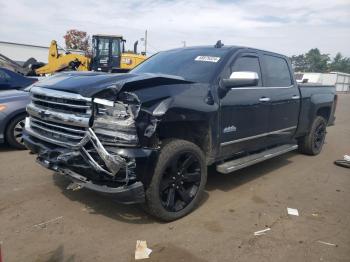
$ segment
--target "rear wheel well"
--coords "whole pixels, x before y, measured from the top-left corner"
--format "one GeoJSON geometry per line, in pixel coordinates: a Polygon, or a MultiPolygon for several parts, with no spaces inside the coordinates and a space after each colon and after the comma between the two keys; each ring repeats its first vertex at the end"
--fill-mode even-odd
{"type": "Polygon", "coordinates": [[[320,116],[324,118],[328,123],[331,111],[331,108],[329,107],[321,107],[323,108],[319,108],[316,113],[316,116],[320,116]]]}
{"type": "Polygon", "coordinates": [[[189,141],[195,144],[200,147],[204,154],[207,156],[210,154],[210,136],[209,127],[207,123],[200,121],[190,122],[171,122],[163,123],[159,126],[158,131],[158,139],[163,140],[171,138],[175,138],[184,140],[189,141]]]}

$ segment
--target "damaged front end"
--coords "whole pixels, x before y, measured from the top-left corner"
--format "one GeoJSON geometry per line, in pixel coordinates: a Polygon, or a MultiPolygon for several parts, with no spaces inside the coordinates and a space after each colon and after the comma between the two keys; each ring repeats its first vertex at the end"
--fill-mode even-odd
{"type": "Polygon", "coordinates": [[[29,116],[26,120],[24,139],[26,146],[33,152],[38,154],[38,162],[46,167],[70,178],[74,183],[70,188],[77,189],[84,187],[104,194],[113,195],[116,200],[125,203],[137,203],[144,202],[144,189],[149,180],[159,150],[157,145],[151,146],[142,144],[145,139],[149,141],[155,132],[158,120],[155,116],[141,109],[141,102],[135,94],[126,92],[120,93],[113,101],[102,98],[87,98],[76,94],[37,87],[33,87],[31,91],[32,101],[27,108],[29,116]]]}

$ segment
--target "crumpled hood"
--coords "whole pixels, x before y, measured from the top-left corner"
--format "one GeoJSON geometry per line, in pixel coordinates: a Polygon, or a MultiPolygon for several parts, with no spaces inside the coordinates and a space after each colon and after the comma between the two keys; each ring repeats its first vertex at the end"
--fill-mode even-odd
{"type": "Polygon", "coordinates": [[[98,93],[110,87],[119,92],[122,89],[126,91],[131,91],[154,86],[187,83],[192,83],[177,76],[161,74],[134,74],[130,73],[116,74],[112,74],[96,72],[64,72],[47,78],[35,84],[35,86],[80,94],[85,97],[92,97],[98,93]]]}

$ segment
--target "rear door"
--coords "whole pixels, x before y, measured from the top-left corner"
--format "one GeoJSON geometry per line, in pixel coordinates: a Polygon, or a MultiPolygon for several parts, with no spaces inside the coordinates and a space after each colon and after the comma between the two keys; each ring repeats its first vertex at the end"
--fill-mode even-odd
{"type": "Polygon", "coordinates": [[[285,57],[267,53],[262,54],[263,72],[263,79],[264,87],[268,92],[267,96],[269,99],[269,107],[270,105],[267,130],[268,133],[267,140],[268,145],[276,145],[290,142],[295,132],[297,127],[300,108],[300,95],[299,90],[293,79],[289,63],[285,57]]]}
{"type": "Polygon", "coordinates": [[[231,88],[221,100],[220,120],[221,152],[221,156],[225,157],[240,153],[259,149],[264,147],[266,142],[266,130],[267,132],[269,104],[265,100],[270,91],[262,87],[262,76],[261,72],[260,59],[258,54],[254,52],[246,52],[239,55],[230,66],[230,75],[232,72],[247,71],[256,72],[259,77],[259,81],[258,86],[252,87],[239,87],[231,88]]]}

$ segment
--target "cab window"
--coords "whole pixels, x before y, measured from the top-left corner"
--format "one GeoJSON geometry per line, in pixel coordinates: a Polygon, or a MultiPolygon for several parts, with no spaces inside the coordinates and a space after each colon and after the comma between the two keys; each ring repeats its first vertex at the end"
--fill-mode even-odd
{"type": "Polygon", "coordinates": [[[252,56],[248,55],[246,56],[242,56],[236,59],[232,66],[231,67],[231,74],[232,72],[245,71],[255,72],[258,74],[259,78],[258,86],[260,86],[262,85],[261,76],[261,71],[260,67],[259,58],[255,56],[252,56]]]}
{"type": "Polygon", "coordinates": [[[292,85],[292,80],[287,62],[286,60],[280,57],[269,55],[264,55],[264,67],[265,71],[264,74],[265,78],[264,85],[267,87],[288,87],[292,85]]]}
{"type": "Polygon", "coordinates": [[[99,54],[102,56],[108,56],[109,54],[109,39],[103,38],[101,38],[100,37],[98,46],[99,54]]]}
{"type": "Polygon", "coordinates": [[[120,52],[120,41],[117,39],[113,39],[112,42],[112,56],[119,56],[120,52]]]}
{"type": "Polygon", "coordinates": [[[10,78],[10,77],[7,73],[2,70],[0,70],[0,79],[4,81],[5,80],[9,80],[10,78]]]}

